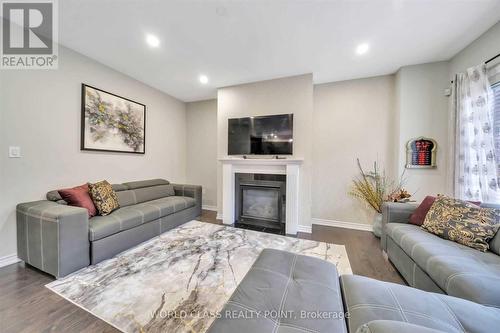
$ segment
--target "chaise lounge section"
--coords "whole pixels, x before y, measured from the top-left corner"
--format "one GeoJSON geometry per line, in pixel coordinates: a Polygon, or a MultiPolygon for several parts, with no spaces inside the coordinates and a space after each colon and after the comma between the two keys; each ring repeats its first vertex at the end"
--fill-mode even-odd
{"type": "Polygon", "coordinates": [[[201,215],[202,186],[173,184],[163,179],[154,179],[112,185],[121,207],[106,216],[96,216],[89,219],[87,209],[67,205],[56,191],[47,192],[47,200],[24,203],[17,205],[17,219],[18,257],[27,263],[58,278],[92,264],[102,261],[201,215]]]}

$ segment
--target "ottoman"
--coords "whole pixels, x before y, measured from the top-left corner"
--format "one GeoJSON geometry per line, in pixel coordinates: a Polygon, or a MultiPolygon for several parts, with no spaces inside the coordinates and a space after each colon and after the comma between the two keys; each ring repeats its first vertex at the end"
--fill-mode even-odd
{"type": "Polygon", "coordinates": [[[270,249],[264,249],[222,310],[219,318],[214,321],[208,332],[217,333],[232,332],[244,333],[263,332],[347,332],[346,327],[339,283],[339,277],[335,266],[329,262],[316,258],[270,249]]]}
{"type": "Polygon", "coordinates": [[[462,299],[446,295],[428,292],[405,286],[354,275],[344,275],[340,278],[341,292],[339,288],[339,279],[335,266],[329,262],[319,259],[276,250],[265,249],[240,284],[208,331],[212,333],[237,333],[266,332],[273,333],[318,332],[349,333],[436,333],[453,332],[483,333],[500,332],[500,309],[486,306],[462,299]]]}

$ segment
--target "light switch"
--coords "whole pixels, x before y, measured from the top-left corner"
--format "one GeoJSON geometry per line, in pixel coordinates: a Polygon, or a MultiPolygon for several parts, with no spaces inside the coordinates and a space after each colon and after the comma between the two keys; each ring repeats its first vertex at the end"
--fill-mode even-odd
{"type": "Polygon", "coordinates": [[[10,146],[9,149],[9,158],[20,158],[21,156],[21,148],[17,146],[10,146]]]}

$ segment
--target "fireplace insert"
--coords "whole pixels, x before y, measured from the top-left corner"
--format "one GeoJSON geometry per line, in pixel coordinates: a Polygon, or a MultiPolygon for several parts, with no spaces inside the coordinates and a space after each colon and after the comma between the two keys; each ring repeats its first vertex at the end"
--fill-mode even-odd
{"type": "Polygon", "coordinates": [[[236,180],[236,206],[237,217],[236,226],[246,228],[275,233],[284,234],[285,228],[286,176],[282,175],[239,174],[236,180]]]}

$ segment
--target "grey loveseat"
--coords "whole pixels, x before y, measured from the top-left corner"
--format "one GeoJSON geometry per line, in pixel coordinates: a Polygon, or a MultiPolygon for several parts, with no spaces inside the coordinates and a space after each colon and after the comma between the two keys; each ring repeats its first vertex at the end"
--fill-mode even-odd
{"type": "Polygon", "coordinates": [[[465,300],[445,295],[432,293],[401,285],[379,281],[361,276],[344,275],[339,278],[334,265],[324,260],[266,248],[261,254],[220,313],[220,317],[214,321],[208,331],[210,333],[251,333],[255,332],[270,333],[328,332],[335,333],[423,333],[454,332],[487,333],[496,332],[500,326],[500,309],[481,305],[465,300]]]}
{"type": "Polygon", "coordinates": [[[66,275],[91,264],[95,264],[114,255],[195,218],[201,214],[202,191],[201,186],[172,184],[162,179],[154,179],[113,185],[121,207],[107,216],[96,216],[90,219],[86,209],[66,205],[57,191],[47,192],[47,200],[17,204],[17,237],[18,257],[29,264],[58,278],[66,275]]]}
{"type": "MultiPolygon", "coordinates": [[[[409,217],[416,208],[417,204],[386,203],[383,207],[383,223],[381,241],[382,248],[409,285],[423,290],[446,294],[466,299],[484,305],[500,307],[500,232],[490,242],[490,251],[483,252],[443,239],[425,231],[420,227],[409,223],[409,217]]],[[[490,205],[482,205],[499,208],[500,206],[490,205]]]]}

